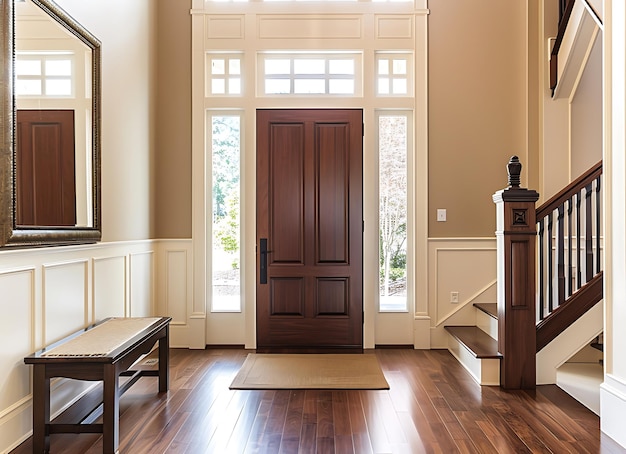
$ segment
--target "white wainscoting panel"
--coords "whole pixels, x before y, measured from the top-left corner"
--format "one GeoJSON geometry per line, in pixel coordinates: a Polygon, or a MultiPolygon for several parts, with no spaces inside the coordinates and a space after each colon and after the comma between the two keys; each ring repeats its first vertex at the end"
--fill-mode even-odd
{"type": "Polygon", "coordinates": [[[172,323],[177,325],[186,324],[187,316],[187,304],[188,297],[187,278],[189,274],[188,263],[188,255],[186,250],[169,250],[165,252],[166,268],[166,279],[165,304],[166,312],[172,319],[172,323]]]}
{"type": "MultiPolygon", "coordinates": [[[[0,250],[0,306],[2,313],[0,320],[0,453],[9,452],[30,436],[32,428],[31,366],[24,365],[23,358],[43,346],[107,317],[130,315],[127,308],[133,308],[133,315],[153,315],[155,296],[155,240],[101,243],[91,245],[11,250],[0,250]]],[[[94,382],[81,382],[53,378],[51,390],[51,410],[53,414],[73,403],[94,382]]]]}
{"type": "Polygon", "coordinates": [[[31,424],[30,400],[31,394],[30,368],[23,363],[23,357],[31,353],[34,349],[35,338],[34,333],[34,302],[35,272],[33,268],[22,269],[0,272],[0,288],[2,316],[0,320],[0,332],[3,340],[0,345],[0,447],[14,440],[15,434],[23,434],[30,430],[31,424]]]}
{"type": "Polygon", "coordinates": [[[34,299],[34,269],[27,269],[0,274],[0,293],[2,297],[2,316],[0,320],[0,332],[11,342],[0,342],[0,370],[9,372],[2,378],[0,386],[0,415],[2,415],[2,410],[12,406],[31,393],[29,381],[30,375],[29,367],[23,363],[23,358],[34,350],[34,329],[33,325],[34,299]],[[4,392],[8,389],[12,392],[4,392]]]}
{"type": "Polygon", "coordinates": [[[172,317],[172,321],[170,325],[170,346],[175,347],[189,347],[192,335],[190,331],[189,320],[193,312],[192,307],[192,299],[193,293],[192,289],[193,277],[192,262],[193,256],[192,251],[193,242],[189,240],[159,240],[158,244],[157,289],[156,315],[166,315],[172,317]]]}
{"type": "Polygon", "coordinates": [[[42,347],[84,327],[89,323],[88,310],[88,259],[51,264],[43,264],[43,292],[42,301],[44,310],[43,331],[44,345],[36,347],[42,347]]]}
{"type": "Polygon", "coordinates": [[[476,314],[472,304],[479,302],[496,302],[495,286],[496,278],[496,238],[451,238],[449,239],[429,239],[429,314],[431,318],[431,348],[448,348],[448,337],[443,328],[446,324],[453,325],[474,325],[476,321],[476,314]],[[451,292],[458,292],[458,303],[451,303],[451,292]]]}
{"type": "Polygon", "coordinates": [[[129,260],[130,303],[130,307],[126,314],[133,317],[143,317],[153,315],[155,310],[154,297],[154,254],[152,250],[147,252],[131,253],[129,260]]]}
{"type": "Polygon", "coordinates": [[[93,311],[95,320],[101,320],[110,317],[123,317],[126,312],[127,299],[126,294],[126,256],[113,256],[94,259],[93,269],[94,291],[94,306],[93,311]]]}

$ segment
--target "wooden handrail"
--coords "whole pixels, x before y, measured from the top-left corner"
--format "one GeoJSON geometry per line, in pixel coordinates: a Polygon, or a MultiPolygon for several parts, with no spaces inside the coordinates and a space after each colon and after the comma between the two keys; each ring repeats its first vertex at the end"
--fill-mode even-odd
{"type": "Polygon", "coordinates": [[[574,180],[563,189],[541,205],[536,211],[536,218],[541,219],[551,212],[558,208],[565,201],[569,199],[583,188],[595,180],[599,176],[602,174],[602,161],[597,163],[582,175],[574,180]]]}

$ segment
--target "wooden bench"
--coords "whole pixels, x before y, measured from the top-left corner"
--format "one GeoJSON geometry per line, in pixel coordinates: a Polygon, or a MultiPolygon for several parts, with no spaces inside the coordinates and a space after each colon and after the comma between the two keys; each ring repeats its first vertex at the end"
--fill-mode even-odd
{"type": "Polygon", "coordinates": [[[24,358],[24,363],[33,365],[33,453],[48,453],[50,446],[50,435],[58,433],[103,433],[103,453],[110,454],[117,452],[119,441],[119,397],[142,376],[158,376],[159,392],[167,392],[169,385],[169,329],[170,317],[154,317],[152,318],[110,318],[90,326],[24,358]],[[50,380],[54,377],[62,377],[91,381],[102,381],[102,423],[87,422],[87,418],[93,412],[94,408],[73,423],[68,423],[59,417],[54,422],[50,422],[50,380]],[[128,370],[143,355],[149,353],[158,340],[159,370],[128,370]],[[131,377],[120,386],[120,376],[131,377]]]}

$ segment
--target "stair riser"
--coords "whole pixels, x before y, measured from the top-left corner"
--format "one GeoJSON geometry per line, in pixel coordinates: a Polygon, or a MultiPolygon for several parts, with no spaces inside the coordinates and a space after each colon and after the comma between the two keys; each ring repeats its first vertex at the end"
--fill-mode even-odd
{"type": "Polygon", "coordinates": [[[497,320],[484,312],[477,309],[476,314],[476,325],[483,331],[493,338],[497,340],[498,338],[498,324],[497,320]]]}
{"type": "Polygon", "coordinates": [[[499,386],[500,370],[500,359],[478,359],[464,346],[456,340],[453,336],[449,335],[448,348],[452,354],[470,374],[479,385],[499,386]]]}

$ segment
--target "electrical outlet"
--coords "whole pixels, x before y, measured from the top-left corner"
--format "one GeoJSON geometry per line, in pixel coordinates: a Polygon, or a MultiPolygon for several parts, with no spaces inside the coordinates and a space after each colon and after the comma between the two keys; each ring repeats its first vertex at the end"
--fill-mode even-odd
{"type": "Polygon", "coordinates": [[[453,303],[459,303],[459,292],[457,291],[453,291],[451,292],[450,293],[450,302],[453,303]]]}

